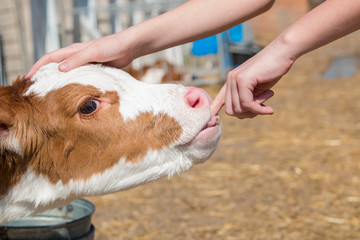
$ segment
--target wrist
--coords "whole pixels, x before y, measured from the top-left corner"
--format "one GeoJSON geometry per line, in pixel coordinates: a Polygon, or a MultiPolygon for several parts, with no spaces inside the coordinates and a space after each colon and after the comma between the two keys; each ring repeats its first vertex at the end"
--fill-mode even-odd
{"type": "Polygon", "coordinates": [[[141,37],[139,37],[139,33],[134,26],[125,29],[124,32],[124,37],[128,38],[127,39],[128,44],[129,54],[133,60],[141,56],[142,56],[141,52],[144,48],[141,44],[141,37]]]}
{"type": "Polygon", "coordinates": [[[141,39],[142,38],[137,30],[134,26],[132,26],[116,34],[117,42],[121,44],[123,44],[123,46],[121,46],[121,49],[126,49],[126,54],[127,56],[131,61],[145,54],[142,53],[142,52],[144,48],[141,39]]]}
{"type": "Polygon", "coordinates": [[[278,47],[279,53],[286,59],[291,62],[295,62],[296,60],[304,54],[301,50],[302,50],[301,46],[298,46],[296,41],[298,36],[294,36],[294,34],[290,31],[285,30],[285,31],[280,34],[276,39],[274,42],[278,47]]]}
{"type": "Polygon", "coordinates": [[[173,46],[171,38],[174,38],[174,34],[168,34],[168,27],[163,22],[167,20],[162,18],[167,17],[166,13],[157,17],[153,18],[133,26],[123,31],[126,32],[124,36],[128,37],[132,56],[135,58],[159,51],[169,47],[173,46]]]}

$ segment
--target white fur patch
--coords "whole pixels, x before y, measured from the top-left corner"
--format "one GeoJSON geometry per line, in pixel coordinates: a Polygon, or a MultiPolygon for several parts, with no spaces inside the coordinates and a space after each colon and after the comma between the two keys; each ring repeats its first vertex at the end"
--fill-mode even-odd
{"type": "Polygon", "coordinates": [[[6,197],[0,199],[0,223],[11,220],[18,216],[25,216],[49,207],[50,206],[54,207],[71,201],[81,196],[105,194],[128,189],[159,178],[163,176],[171,176],[187,170],[193,165],[192,161],[179,152],[170,151],[168,149],[160,151],[149,152],[142,162],[134,163],[128,162],[122,159],[113,167],[100,174],[96,174],[86,180],[72,180],[65,185],[60,181],[53,185],[46,177],[36,175],[33,171],[29,170],[23,175],[19,184],[12,188],[6,197]]]}

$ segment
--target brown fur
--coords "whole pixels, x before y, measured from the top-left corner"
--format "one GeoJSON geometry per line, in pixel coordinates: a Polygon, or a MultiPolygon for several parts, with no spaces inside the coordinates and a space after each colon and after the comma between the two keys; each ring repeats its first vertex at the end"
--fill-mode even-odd
{"type": "Polygon", "coordinates": [[[24,94],[26,90],[32,83],[28,80],[18,78],[13,84],[12,86],[0,87],[0,124],[1,124],[3,133],[0,136],[0,151],[1,155],[0,164],[0,196],[5,195],[9,188],[16,184],[20,179],[21,175],[26,171],[29,162],[24,159],[29,157],[27,156],[21,157],[16,153],[15,153],[4,146],[3,140],[2,138],[8,137],[8,130],[17,124],[16,117],[17,116],[16,112],[20,110],[25,108],[29,103],[28,97],[19,97],[24,94]]]}
{"type": "Polygon", "coordinates": [[[11,87],[0,87],[0,124],[7,126],[19,142],[22,150],[22,157],[1,146],[0,175],[0,196],[5,195],[9,189],[17,183],[26,170],[30,168],[36,173],[48,177],[52,184],[61,181],[65,184],[71,180],[87,179],[97,173],[101,173],[115,165],[122,157],[131,162],[140,161],[150,149],[158,150],[171,144],[181,136],[182,128],[176,120],[165,114],[142,113],[134,120],[125,122],[119,112],[119,97],[116,92],[110,92],[102,93],[93,87],[76,84],[71,84],[51,92],[44,97],[33,95],[25,97],[23,95],[31,84],[28,80],[18,79],[11,87]],[[105,98],[110,104],[87,117],[79,113],[79,109],[85,100],[93,97],[100,100],[105,98]]]}

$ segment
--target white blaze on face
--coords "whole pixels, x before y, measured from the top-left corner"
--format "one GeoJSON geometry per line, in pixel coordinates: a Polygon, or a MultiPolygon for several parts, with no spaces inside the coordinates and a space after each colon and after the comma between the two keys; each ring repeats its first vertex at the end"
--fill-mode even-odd
{"type": "Polygon", "coordinates": [[[149,84],[138,81],[125,72],[112,68],[105,67],[100,65],[89,65],[80,67],[67,73],[62,73],[57,70],[57,64],[53,63],[40,69],[32,79],[37,81],[29,89],[26,94],[35,93],[43,96],[48,92],[63,87],[68,84],[75,83],[94,86],[102,92],[109,91],[117,91],[120,99],[120,106],[119,110],[125,121],[136,118],[140,113],[151,112],[155,115],[161,113],[165,113],[177,120],[183,128],[184,132],[179,141],[180,144],[184,144],[190,141],[206,124],[209,120],[211,116],[209,108],[195,108],[189,107],[184,97],[188,90],[183,85],[167,84],[149,84]]]}

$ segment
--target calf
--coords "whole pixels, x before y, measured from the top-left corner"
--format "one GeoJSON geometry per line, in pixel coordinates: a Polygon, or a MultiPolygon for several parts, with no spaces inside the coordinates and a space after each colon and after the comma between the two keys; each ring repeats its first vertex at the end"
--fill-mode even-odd
{"type": "Polygon", "coordinates": [[[210,109],[211,98],[201,89],[171,84],[147,84],[136,80],[126,73],[120,70],[99,65],[89,65],[80,67],[67,73],[59,72],[54,62],[41,68],[31,79],[18,79],[10,86],[0,87],[0,223],[63,205],[79,197],[105,194],[131,188],[164,176],[168,176],[188,170],[193,164],[205,162],[215,149],[220,136],[220,126],[216,122],[219,116],[211,116],[210,109]]]}

